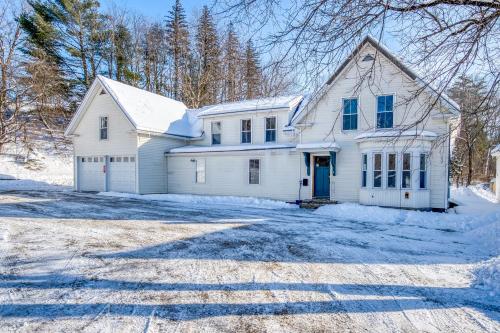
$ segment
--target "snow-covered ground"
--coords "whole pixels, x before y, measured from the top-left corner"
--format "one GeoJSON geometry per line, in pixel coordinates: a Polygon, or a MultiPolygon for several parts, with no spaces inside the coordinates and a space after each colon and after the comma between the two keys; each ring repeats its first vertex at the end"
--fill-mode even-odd
{"type": "Polygon", "coordinates": [[[0,191],[4,190],[30,190],[34,189],[43,190],[57,190],[70,189],[73,183],[73,160],[70,152],[54,154],[52,146],[51,148],[46,142],[44,145],[39,145],[33,154],[30,154],[30,160],[28,164],[24,160],[26,154],[25,150],[13,145],[8,145],[0,155],[0,191]]]}
{"type": "MultiPolygon", "coordinates": [[[[310,211],[280,207],[265,209],[218,204],[200,199],[195,203],[148,200],[54,191],[11,191],[0,194],[0,331],[111,331],[115,332],[174,331],[363,331],[377,332],[396,331],[482,331],[499,332],[500,304],[496,290],[491,288],[491,249],[478,239],[470,239],[462,224],[440,223],[438,218],[461,215],[374,210],[360,219],[343,205],[337,205],[352,215],[314,214],[310,211]],[[380,214],[386,218],[368,218],[380,214]]],[[[359,212],[372,208],[353,206],[359,212]]]]}
{"type": "Polygon", "coordinates": [[[493,202],[489,192],[479,187],[453,189],[452,194],[459,206],[446,214],[419,212],[346,204],[326,206],[313,212],[280,202],[250,198],[157,195],[143,196],[114,193],[86,194],[68,192],[72,169],[70,157],[53,158],[39,154],[39,170],[30,170],[15,161],[13,155],[0,156],[0,178],[19,178],[24,180],[0,180],[0,331],[103,331],[107,332],[190,331],[366,331],[375,332],[398,331],[485,331],[500,332],[500,274],[499,241],[500,205],[493,202]]]}

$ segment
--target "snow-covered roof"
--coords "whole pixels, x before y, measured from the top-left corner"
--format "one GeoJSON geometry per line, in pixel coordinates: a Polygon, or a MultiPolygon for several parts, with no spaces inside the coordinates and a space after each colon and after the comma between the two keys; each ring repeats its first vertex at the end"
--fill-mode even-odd
{"type": "Polygon", "coordinates": [[[355,137],[355,139],[360,141],[368,139],[376,138],[401,137],[423,137],[431,139],[435,139],[438,135],[436,133],[429,131],[413,129],[408,130],[392,129],[390,130],[373,130],[362,133],[355,137]]]}
{"type": "Polygon", "coordinates": [[[251,111],[267,111],[273,109],[287,109],[291,110],[300,103],[303,97],[302,95],[294,95],[290,96],[284,96],[264,98],[240,101],[236,102],[226,103],[205,107],[199,114],[200,117],[215,115],[251,111]]]}
{"type": "Polygon", "coordinates": [[[226,146],[222,145],[204,146],[185,146],[171,149],[167,152],[171,154],[180,153],[194,153],[217,152],[240,151],[260,150],[275,149],[284,149],[295,148],[295,144],[264,144],[260,145],[231,145],[226,146]]]}
{"type": "Polygon", "coordinates": [[[95,89],[100,89],[100,86],[104,87],[105,91],[111,96],[136,130],[186,137],[195,137],[201,135],[201,130],[191,112],[187,112],[187,108],[184,103],[125,84],[99,75],[94,82],[66,131],[67,135],[72,134],[76,127],[90,101],[90,97],[95,89]]]}
{"type": "Polygon", "coordinates": [[[328,142],[324,141],[326,142],[321,142],[305,143],[297,144],[296,149],[299,150],[327,150],[338,151],[341,149],[339,145],[335,142],[328,142]]]}
{"type": "MultiPolygon", "coordinates": [[[[131,121],[138,130],[142,130],[170,134],[169,128],[172,123],[183,118],[187,108],[184,103],[156,94],[109,79],[102,76],[98,76],[99,81],[101,82],[108,92],[119,105],[121,109],[125,112],[131,121]]],[[[177,126],[177,135],[185,135],[184,126],[177,126]]]]}

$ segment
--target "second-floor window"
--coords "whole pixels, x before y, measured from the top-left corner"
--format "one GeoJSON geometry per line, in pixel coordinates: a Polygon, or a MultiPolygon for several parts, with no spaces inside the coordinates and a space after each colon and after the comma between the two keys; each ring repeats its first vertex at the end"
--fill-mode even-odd
{"type": "Polygon", "coordinates": [[[251,120],[249,119],[244,119],[246,120],[241,120],[241,143],[251,143],[251,120]]]}
{"type": "Polygon", "coordinates": [[[212,145],[222,144],[221,143],[221,122],[212,122],[211,125],[211,141],[212,145]]]}
{"type": "Polygon", "coordinates": [[[358,105],[358,99],[356,98],[352,98],[348,99],[343,99],[343,130],[356,130],[357,128],[358,105]]]}
{"type": "Polygon", "coordinates": [[[265,119],[265,142],[276,142],[276,117],[268,117],[266,118],[265,119]]]}
{"type": "Polygon", "coordinates": [[[377,96],[377,128],[393,128],[393,105],[394,99],[393,95],[386,95],[382,96],[377,96]]]}
{"type": "Polygon", "coordinates": [[[108,117],[100,117],[100,140],[107,140],[108,138],[108,117]]]}

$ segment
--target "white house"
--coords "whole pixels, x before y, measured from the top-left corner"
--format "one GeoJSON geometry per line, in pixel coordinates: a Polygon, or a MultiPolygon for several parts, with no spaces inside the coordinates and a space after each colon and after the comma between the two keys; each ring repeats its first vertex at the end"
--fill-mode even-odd
{"type": "Polygon", "coordinates": [[[500,203],[500,145],[497,145],[492,151],[492,156],[496,158],[496,178],[495,182],[496,196],[497,202],[500,203]]]}
{"type": "Polygon", "coordinates": [[[259,99],[211,106],[189,111],[182,103],[101,77],[96,79],[65,133],[73,137],[75,161],[75,189],[82,191],[119,191],[141,193],[183,193],[209,195],[255,196],[290,201],[324,198],[341,202],[358,202],[363,204],[424,209],[446,209],[448,205],[449,122],[460,114],[458,106],[446,96],[436,92],[374,39],[367,36],[316,94],[259,99]]]}

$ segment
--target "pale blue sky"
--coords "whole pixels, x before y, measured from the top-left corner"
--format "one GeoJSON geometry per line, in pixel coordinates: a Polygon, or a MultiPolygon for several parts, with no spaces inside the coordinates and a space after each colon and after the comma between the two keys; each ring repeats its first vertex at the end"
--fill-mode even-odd
{"type": "MultiPolygon", "coordinates": [[[[102,7],[107,8],[112,3],[123,6],[132,10],[143,14],[146,16],[153,18],[158,18],[165,17],[175,2],[175,0],[100,0],[102,7]]],[[[206,4],[210,5],[213,1],[187,0],[182,0],[182,4],[185,9],[188,16],[190,16],[194,10],[201,9],[202,6],[206,4]]]]}

